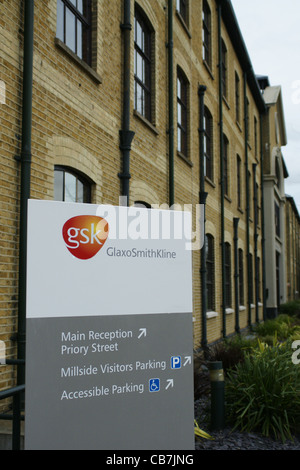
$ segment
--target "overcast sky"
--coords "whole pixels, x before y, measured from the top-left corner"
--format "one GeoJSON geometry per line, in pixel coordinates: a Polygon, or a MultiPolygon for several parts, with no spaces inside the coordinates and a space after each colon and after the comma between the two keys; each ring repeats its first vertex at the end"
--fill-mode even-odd
{"type": "Polygon", "coordinates": [[[282,153],[290,176],[285,181],[285,192],[293,197],[300,215],[300,0],[231,0],[253,67],[255,74],[268,76],[271,85],[281,85],[282,91],[288,145],[282,148],[282,153]]]}

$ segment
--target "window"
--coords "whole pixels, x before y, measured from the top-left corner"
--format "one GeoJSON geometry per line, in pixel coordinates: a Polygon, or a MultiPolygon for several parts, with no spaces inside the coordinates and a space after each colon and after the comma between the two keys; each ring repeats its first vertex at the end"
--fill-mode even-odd
{"type": "Polygon", "coordinates": [[[235,106],[236,122],[239,123],[240,123],[240,81],[239,77],[237,73],[235,73],[235,106]]]}
{"type": "Polygon", "coordinates": [[[253,289],[254,285],[253,280],[253,255],[251,254],[249,254],[249,296],[250,304],[253,304],[253,289]]]}
{"type": "Polygon", "coordinates": [[[229,192],[229,182],[228,163],[228,149],[229,143],[227,138],[223,133],[223,176],[224,190],[224,194],[228,196],[229,192]]]}
{"type": "Polygon", "coordinates": [[[222,93],[225,98],[227,95],[227,50],[224,42],[222,39],[221,50],[221,61],[222,81],[222,93]]]}
{"type": "Polygon", "coordinates": [[[176,0],[176,9],[180,14],[185,23],[188,24],[188,0],[176,0]]]}
{"type": "Polygon", "coordinates": [[[275,131],[276,143],[279,144],[280,138],[280,130],[278,117],[278,113],[276,111],[274,116],[275,118],[275,131]]]}
{"type": "Polygon", "coordinates": [[[135,110],[148,120],[151,122],[152,118],[152,108],[151,104],[152,84],[152,29],[147,19],[140,9],[136,8],[135,12],[134,33],[134,104],[135,110]]]}
{"type": "Polygon", "coordinates": [[[246,117],[247,133],[247,140],[249,144],[250,129],[249,112],[250,112],[249,110],[250,106],[248,98],[246,98],[246,117]]]}
{"type": "Polygon", "coordinates": [[[278,156],[275,160],[275,168],[276,182],[276,186],[280,189],[281,184],[280,169],[279,161],[278,156]]]}
{"type": "Polygon", "coordinates": [[[279,131],[280,131],[279,127],[278,114],[279,113],[275,112],[275,131],[276,141],[277,145],[279,142],[280,136],[279,138],[280,134],[279,131]]]}
{"type": "Polygon", "coordinates": [[[257,222],[257,215],[258,199],[258,194],[257,190],[258,186],[255,179],[256,173],[256,168],[255,170],[256,165],[254,164],[252,165],[253,169],[253,217],[256,224],[257,222]]]}
{"type": "Polygon", "coordinates": [[[259,156],[258,155],[258,142],[257,125],[257,120],[255,116],[254,118],[254,143],[255,153],[255,157],[259,156]]]}
{"type": "Polygon", "coordinates": [[[258,302],[261,302],[261,285],[260,268],[260,259],[258,256],[257,261],[257,267],[258,265],[257,274],[257,282],[258,298],[258,302]]]}
{"type": "Polygon", "coordinates": [[[206,0],[204,0],[203,5],[202,18],[203,26],[202,33],[203,55],[203,60],[206,62],[209,67],[211,67],[211,14],[210,9],[206,0]]]}
{"type": "Polygon", "coordinates": [[[226,308],[231,307],[232,301],[231,296],[232,298],[231,291],[231,247],[229,243],[225,243],[225,295],[225,306],[226,308]]]}
{"type": "Polygon", "coordinates": [[[134,207],[138,207],[142,208],[151,209],[151,204],[150,204],[146,202],[141,200],[138,200],[134,202],[134,207]]]}
{"type": "Polygon", "coordinates": [[[255,183],[255,192],[256,196],[255,201],[256,199],[256,205],[255,209],[256,221],[258,227],[260,224],[260,205],[259,200],[260,202],[259,193],[259,187],[258,183],[255,183]]]}
{"type": "Polygon", "coordinates": [[[253,216],[252,215],[252,207],[253,203],[252,196],[252,180],[251,173],[252,172],[248,171],[248,190],[249,200],[248,204],[249,208],[249,217],[253,216]]]}
{"type": "Polygon", "coordinates": [[[91,203],[91,184],[87,179],[67,168],[56,166],[54,173],[54,200],[68,202],[72,202],[91,203]]]}
{"type": "Polygon", "coordinates": [[[91,65],[91,0],[57,0],[57,37],[71,49],[79,58],[83,60],[89,65],[91,65]]]}
{"type": "Polygon", "coordinates": [[[214,253],[214,239],[212,235],[208,234],[206,237],[206,271],[207,273],[206,278],[207,300],[207,311],[213,311],[215,307],[215,291],[214,287],[215,283],[215,276],[214,253]]]}
{"type": "Polygon", "coordinates": [[[243,251],[244,250],[240,249],[238,251],[238,264],[239,284],[239,303],[240,305],[244,305],[244,275],[243,256],[243,251]]]}
{"type": "Polygon", "coordinates": [[[185,76],[182,71],[178,68],[177,83],[177,148],[180,153],[187,157],[188,155],[188,135],[187,131],[188,121],[188,82],[185,76]]]}
{"type": "Polygon", "coordinates": [[[278,237],[280,237],[280,210],[279,206],[275,201],[274,205],[275,203],[275,232],[278,237]]]}
{"type": "Polygon", "coordinates": [[[281,297],[280,290],[280,253],[276,251],[276,293],[277,307],[279,307],[281,302],[280,301],[281,297]]]}
{"type": "Polygon", "coordinates": [[[242,190],[241,171],[241,159],[238,154],[237,157],[237,204],[238,208],[241,208],[242,206],[242,190]]]}
{"type": "Polygon", "coordinates": [[[208,177],[213,182],[213,147],[212,149],[213,143],[213,130],[212,117],[208,109],[205,106],[204,113],[204,175],[208,177]]]}

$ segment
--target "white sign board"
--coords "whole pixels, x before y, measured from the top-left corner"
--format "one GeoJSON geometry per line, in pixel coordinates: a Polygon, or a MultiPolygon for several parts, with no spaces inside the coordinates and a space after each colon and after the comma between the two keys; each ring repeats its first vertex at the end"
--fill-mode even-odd
{"type": "Polygon", "coordinates": [[[72,204],[29,200],[28,254],[28,267],[27,318],[42,317],[89,315],[105,315],[192,312],[192,276],[191,253],[186,247],[187,240],[180,230],[173,229],[172,225],[178,220],[188,234],[191,223],[191,216],[189,212],[175,212],[111,206],[102,206],[87,204],[72,204]],[[78,259],[79,250],[88,247],[97,254],[88,259],[78,259]],[[108,226],[107,238],[101,242],[96,235],[97,231],[97,218],[99,218],[101,235],[108,226]],[[63,228],[68,221],[73,218],[66,230],[66,240],[63,236],[63,228]]]}
{"type": "Polygon", "coordinates": [[[191,224],[190,214],[134,208],[61,203],[30,200],[28,209],[27,300],[26,393],[25,447],[31,449],[192,449],[194,444],[193,395],[192,268],[191,253],[186,247],[191,224]]]}

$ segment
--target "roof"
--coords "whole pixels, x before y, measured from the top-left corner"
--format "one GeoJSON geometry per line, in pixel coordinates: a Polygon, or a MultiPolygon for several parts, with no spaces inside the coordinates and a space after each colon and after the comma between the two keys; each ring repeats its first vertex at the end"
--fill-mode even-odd
{"type": "Polygon", "coordinates": [[[265,88],[263,96],[266,103],[266,104],[271,105],[276,104],[278,100],[280,92],[281,92],[281,87],[279,86],[269,86],[265,88]]]}
{"type": "Polygon", "coordinates": [[[261,90],[252,65],[237,19],[232,5],[231,0],[217,0],[218,5],[221,6],[221,12],[222,18],[232,42],[232,44],[238,57],[240,63],[243,70],[247,75],[247,82],[260,112],[264,113],[266,110],[265,102],[262,96],[261,90]]]}
{"type": "Polygon", "coordinates": [[[266,87],[263,93],[263,97],[265,102],[268,107],[273,106],[277,104],[279,113],[278,117],[280,122],[281,141],[281,145],[287,145],[287,136],[285,122],[284,114],[284,110],[282,98],[282,91],[281,86],[270,86],[266,87]]]}
{"type": "Polygon", "coordinates": [[[269,77],[265,75],[256,75],[257,79],[259,85],[261,90],[263,90],[267,87],[270,86],[269,77]]]}
{"type": "Polygon", "coordinates": [[[291,196],[287,194],[285,194],[286,199],[290,202],[293,209],[298,220],[299,222],[300,220],[300,216],[295,202],[292,196],[291,196]]]}

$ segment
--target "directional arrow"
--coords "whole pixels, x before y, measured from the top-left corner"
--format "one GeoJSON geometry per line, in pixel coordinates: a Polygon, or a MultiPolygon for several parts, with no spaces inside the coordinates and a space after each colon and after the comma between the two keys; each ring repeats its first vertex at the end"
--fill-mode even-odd
{"type": "Polygon", "coordinates": [[[188,365],[186,364],[191,364],[191,356],[185,356],[185,361],[183,365],[184,366],[188,365]]]}
{"type": "Polygon", "coordinates": [[[139,332],[140,330],[140,332],[138,336],[138,339],[142,337],[143,336],[145,336],[146,338],[147,333],[147,329],[145,328],[140,328],[139,332]]]}
{"type": "Polygon", "coordinates": [[[172,379],[168,379],[167,381],[167,385],[165,389],[167,390],[170,386],[172,389],[174,385],[174,380],[172,379]]]}

